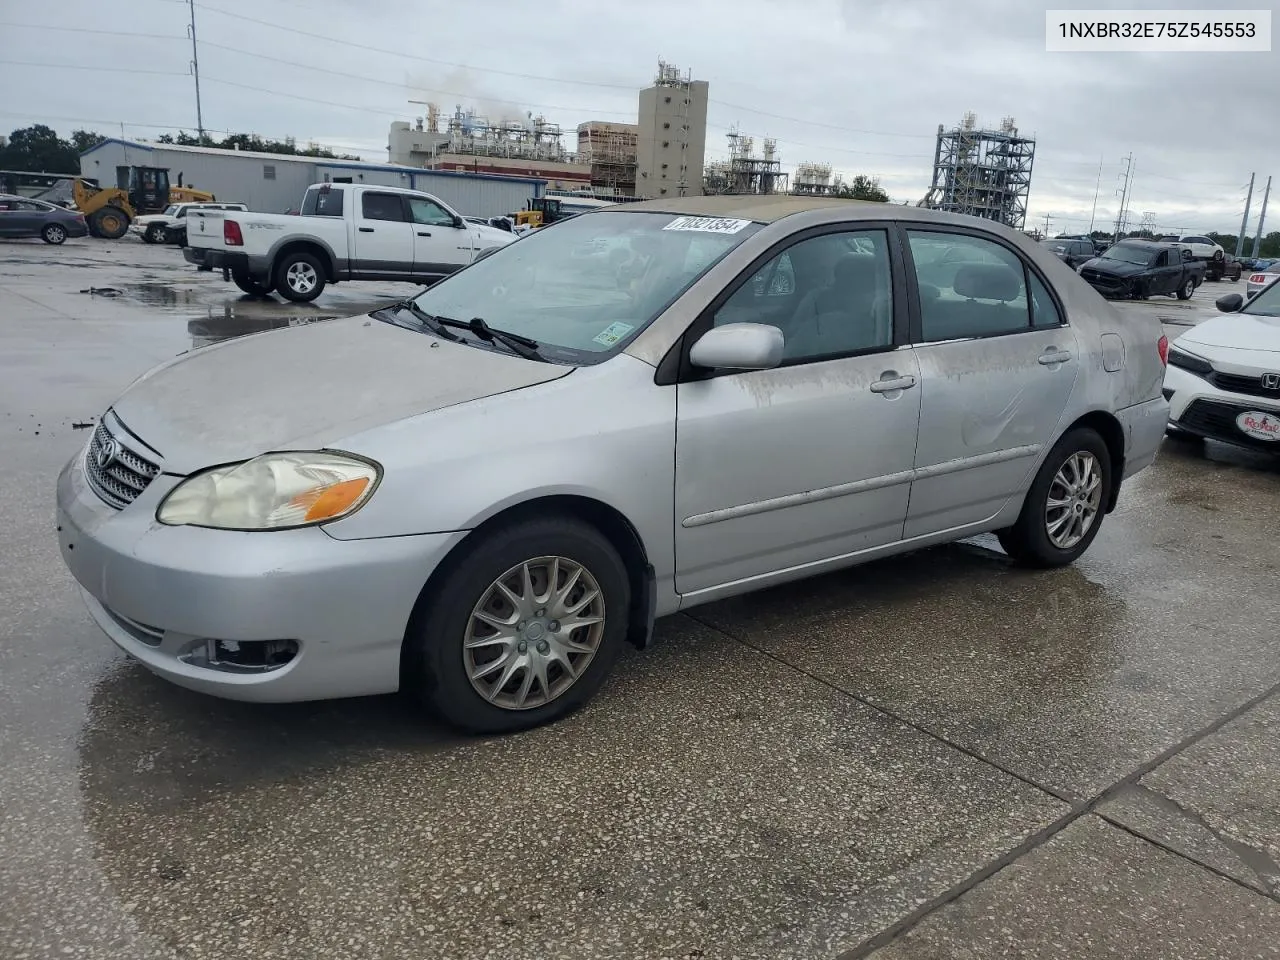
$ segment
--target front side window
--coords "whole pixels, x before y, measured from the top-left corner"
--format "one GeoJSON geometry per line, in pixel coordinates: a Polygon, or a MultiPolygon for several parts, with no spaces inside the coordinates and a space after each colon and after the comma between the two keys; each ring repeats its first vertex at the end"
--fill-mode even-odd
{"type": "Polygon", "coordinates": [[[863,230],[825,234],[800,241],[776,256],[737,289],[712,318],[715,326],[741,322],[764,323],[778,327],[784,335],[784,364],[811,361],[890,347],[893,339],[893,305],[887,234],[881,230],[863,230]]]}
{"type": "Polygon", "coordinates": [[[481,317],[492,327],[537,340],[544,357],[559,362],[593,362],[618,349],[644,329],[705,272],[761,226],[751,221],[676,216],[669,213],[601,211],[563,220],[528,235],[434,285],[416,298],[416,305],[429,314],[464,320],[481,317]]]}
{"type": "Polygon", "coordinates": [[[435,226],[453,226],[453,217],[438,204],[426,198],[410,197],[408,200],[411,218],[414,223],[435,226]]]}
{"type": "Polygon", "coordinates": [[[922,341],[933,342],[1023,332],[1030,327],[1025,265],[1015,254],[998,244],[978,237],[922,231],[907,231],[920,294],[922,341]]]}
{"type": "Polygon", "coordinates": [[[361,212],[364,219],[386,221],[403,222],[405,218],[401,196],[397,194],[388,194],[365,192],[361,198],[361,212]]]}

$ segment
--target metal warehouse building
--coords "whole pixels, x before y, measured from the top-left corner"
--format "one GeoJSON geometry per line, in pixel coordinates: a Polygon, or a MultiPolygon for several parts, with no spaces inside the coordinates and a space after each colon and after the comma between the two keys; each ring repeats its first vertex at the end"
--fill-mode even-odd
{"type": "Polygon", "coordinates": [[[105,185],[127,185],[127,167],[134,166],[169,168],[170,182],[213,192],[220,200],[246,203],[251,211],[277,213],[298,209],[306,187],[319,182],[349,182],[402,187],[424,191],[441,199],[464,215],[490,217],[525,209],[527,199],[544,195],[546,180],[446,171],[431,171],[405,166],[209,148],[110,138],[80,155],[81,175],[105,185]]]}

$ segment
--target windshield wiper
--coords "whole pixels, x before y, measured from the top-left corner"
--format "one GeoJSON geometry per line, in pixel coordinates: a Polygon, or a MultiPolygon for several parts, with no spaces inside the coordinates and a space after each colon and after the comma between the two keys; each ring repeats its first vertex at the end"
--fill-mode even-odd
{"type": "Polygon", "coordinates": [[[498,341],[505,345],[514,352],[527,359],[542,360],[539,351],[539,345],[536,340],[517,334],[490,327],[482,317],[475,317],[468,323],[454,322],[471,330],[474,335],[490,342],[498,341]]]}
{"type": "Polygon", "coordinates": [[[461,338],[445,329],[447,318],[438,318],[424,310],[415,302],[413,298],[409,298],[390,305],[390,309],[406,311],[425,325],[434,333],[446,339],[456,342],[461,342],[461,338]]]}

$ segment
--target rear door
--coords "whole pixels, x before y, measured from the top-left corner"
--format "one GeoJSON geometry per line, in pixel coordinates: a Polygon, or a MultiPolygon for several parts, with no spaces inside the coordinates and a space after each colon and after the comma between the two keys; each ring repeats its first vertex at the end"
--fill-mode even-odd
{"type": "Polygon", "coordinates": [[[373,274],[412,274],[414,251],[414,230],[409,221],[404,194],[378,191],[372,188],[362,188],[359,193],[353,213],[355,228],[351,267],[352,273],[373,274]]]}
{"type": "Polygon", "coordinates": [[[19,200],[8,198],[0,198],[0,236],[15,236],[20,235],[19,229],[23,212],[18,208],[19,200]]]}
{"type": "Polygon", "coordinates": [[[428,279],[441,277],[470,262],[473,253],[470,229],[465,225],[456,228],[453,215],[429,197],[409,195],[407,200],[413,235],[413,271],[415,276],[428,279]]]}
{"type": "Polygon", "coordinates": [[[920,367],[921,421],[905,535],[908,539],[977,524],[994,516],[1012,496],[1021,492],[1039,455],[1053,442],[1080,369],[1076,339],[1044,281],[1011,246],[960,228],[907,229],[908,276],[912,278],[912,334],[920,367]],[[947,264],[963,264],[953,272],[947,264]]]}

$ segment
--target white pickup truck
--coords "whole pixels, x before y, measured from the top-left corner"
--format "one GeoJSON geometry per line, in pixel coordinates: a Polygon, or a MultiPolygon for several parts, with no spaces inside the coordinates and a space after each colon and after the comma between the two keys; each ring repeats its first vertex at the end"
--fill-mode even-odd
{"type": "Polygon", "coordinates": [[[327,284],[350,280],[405,281],[430,284],[469,264],[484,251],[516,241],[514,233],[469,222],[433,195],[401,188],[324,182],[307,188],[299,216],[207,210],[191,210],[184,257],[202,269],[219,269],[244,292],[262,296],[273,290],[292,302],[314,301],[327,284]]]}

